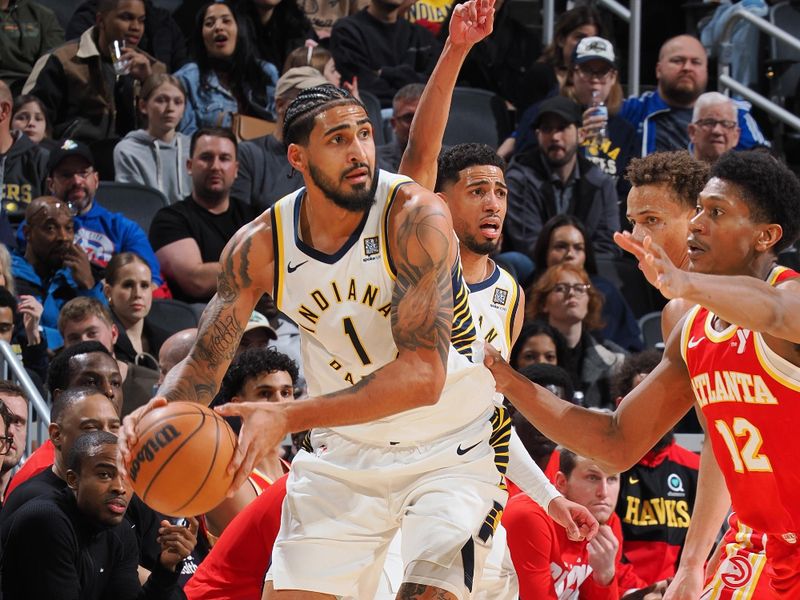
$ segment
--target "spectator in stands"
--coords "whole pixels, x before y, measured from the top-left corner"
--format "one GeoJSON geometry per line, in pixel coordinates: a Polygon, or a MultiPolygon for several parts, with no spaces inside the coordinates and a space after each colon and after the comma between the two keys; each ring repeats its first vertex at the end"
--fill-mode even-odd
{"type": "Polygon", "coordinates": [[[146,403],[152,398],[159,376],[158,371],[123,360],[115,356],[114,349],[119,333],[107,306],[92,298],[77,298],[65,304],[59,317],[58,326],[64,340],[65,349],[85,341],[100,341],[116,360],[122,380],[123,401],[121,413],[123,417],[146,403]]]}
{"type": "Polygon", "coordinates": [[[239,22],[250,28],[249,37],[255,41],[257,55],[262,60],[272,64],[279,68],[284,64],[289,54],[297,48],[303,47],[307,40],[313,40],[315,36],[313,26],[296,1],[290,0],[240,0],[236,6],[239,22]]]}
{"type": "Polygon", "coordinates": [[[582,122],[582,112],[576,103],[562,96],[556,96],[541,103],[534,125],[539,147],[514,158],[507,171],[506,178],[509,190],[509,206],[504,228],[505,249],[522,253],[532,258],[533,248],[545,222],[557,214],[572,214],[583,222],[590,234],[590,241],[598,254],[618,255],[612,236],[619,228],[618,198],[613,180],[577,151],[582,140],[578,128],[582,122]]]}
{"type": "Polygon", "coordinates": [[[58,315],[64,304],[72,298],[86,296],[103,299],[101,283],[94,278],[88,256],[84,250],[74,243],[73,219],[65,203],[53,197],[41,197],[33,200],[26,210],[26,219],[21,227],[26,243],[24,254],[16,253],[12,256],[12,269],[18,295],[32,295],[43,307],[41,320],[48,346],[52,351],[62,345],[62,338],[57,329],[58,315]]]}
{"type": "MultiPolygon", "coordinates": [[[[678,445],[671,430],[632,468],[621,474],[620,496],[615,511],[621,520],[624,540],[622,550],[625,561],[632,565],[634,572],[649,584],[673,577],[677,568],[679,556],[684,543],[695,501],[700,460],[698,455],[678,445]]],[[[618,403],[646,377],[661,362],[661,351],[649,350],[628,357],[614,380],[614,394],[618,403]]]]}
{"type": "Polygon", "coordinates": [[[543,509],[522,493],[510,498],[501,522],[507,530],[508,545],[520,585],[520,597],[526,599],[582,597],[589,598],[620,598],[627,590],[643,587],[643,582],[626,570],[621,562],[622,537],[619,519],[614,512],[619,492],[619,475],[605,470],[591,459],[578,456],[566,449],[560,451],[560,465],[555,480],[556,487],[567,499],[587,507],[601,525],[597,535],[590,541],[575,542],[567,538],[565,530],[557,526],[543,509]]]}
{"type": "MultiPolygon", "coordinates": [[[[545,436],[528,421],[521,412],[514,410],[512,417],[512,423],[526,450],[540,468],[551,481],[555,481],[555,476],[559,469],[559,453],[556,448],[557,444],[545,436]]],[[[520,373],[537,384],[547,389],[564,400],[572,403],[574,395],[574,388],[568,373],[563,369],[553,364],[543,363],[535,364],[533,363],[519,369],[520,373]]],[[[509,495],[516,495],[517,490],[510,488],[509,495]]]]}
{"type": "Polygon", "coordinates": [[[518,370],[532,364],[548,364],[556,366],[563,364],[566,342],[561,334],[546,322],[535,320],[524,325],[510,354],[509,361],[512,367],[518,370]]]}
{"type": "Polygon", "coordinates": [[[182,201],[159,210],[151,224],[149,236],[175,298],[188,302],[207,302],[216,291],[220,256],[224,247],[236,231],[255,217],[256,213],[247,203],[231,195],[231,188],[238,169],[236,139],[228,129],[205,128],[197,131],[192,136],[188,166],[193,183],[191,195],[182,201]]]}
{"type": "Polygon", "coordinates": [[[4,244],[0,244],[0,286],[4,287],[10,291],[13,295],[16,291],[12,269],[12,261],[11,254],[8,249],[4,244]]]}
{"type": "Polygon", "coordinates": [[[399,14],[403,6],[402,0],[371,0],[369,6],[352,16],[338,20],[334,26],[331,38],[331,50],[337,67],[346,82],[357,76],[359,88],[375,95],[380,101],[383,108],[391,108],[393,99],[398,90],[408,83],[424,83],[432,71],[442,46],[425,27],[410,23],[399,14]]]}
{"type": "Polygon", "coordinates": [[[48,153],[28,138],[23,132],[11,129],[13,109],[13,102],[10,88],[0,80],[0,199],[2,199],[2,210],[12,219],[19,222],[26,208],[33,198],[39,197],[45,192],[46,186],[48,153]]]}
{"type": "Polygon", "coordinates": [[[194,328],[182,330],[174,334],[165,340],[160,349],[158,356],[159,362],[160,376],[158,382],[159,387],[163,382],[165,377],[174,366],[188,356],[196,338],[198,330],[194,328]]]}
{"type": "Polygon", "coordinates": [[[103,142],[98,147],[107,148],[111,143],[136,127],[136,113],[135,100],[138,87],[150,74],[167,71],[165,65],[137,47],[144,32],[145,6],[143,0],[103,0],[98,6],[96,24],[81,34],[80,38],[68,42],[39,58],[22,92],[35,95],[43,102],[56,139],[68,137],[87,142],[103,142]],[[128,62],[128,74],[118,76],[114,69],[110,52],[111,43],[118,40],[125,40],[127,46],[122,50],[124,60],[128,62]]]}
{"type": "Polygon", "coordinates": [[[392,142],[376,147],[376,154],[382,168],[394,173],[398,172],[402,157],[408,143],[411,124],[425,86],[420,83],[413,83],[402,87],[394,96],[392,104],[393,111],[390,121],[394,136],[392,142]]]}
{"type": "Polygon", "coordinates": [[[709,177],[709,164],[695,160],[685,151],[655,153],[630,162],[626,175],[632,186],[627,203],[627,218],[632,227],[632,236],[641,241],[648,234],[681,269],[688,270],[689,262],[686,241],[690,222],[696,212],[697,200],[709,177]]]}
{"type": "MultiPolygon", "coordinates": [[[[185,37],[172,16],[170,11],[157,5],[151,0],[144,0],[145,15],[143,32],[137,46],[151,55],[166,66],[168,72],[173,72],[181,67],[188,59],[185,37]]],[[[86,0],[76,8],[67,25],[66,32],[67,39],[73,39],[79,37],[82,33],[95,24],[98,7],[104,0],[86,0]]]]}
{"type": "Polygon", "coordinates": [[[598,270],[593,245],[587,242],[587,232],[582,223],[572,215],[562,214],[552,218],[545,223],[534,247],[533,254],[533,261],[536,267],[532,278],[534,282],[551,266],[561,263],[570,263],[589,272],[592,285],[603,295],[602,329],[598,332],[602,338],[609,339],[629,351],[637,351],[642,350],[641,331],[630,307],[614,283],[598,274],[598,270]]]}
{"type": "Polygon", "coordinates": [[[294,322],[286,318],[276,307],[272,297],[268,294],[264,294],[257,304],[257,312],[266,318],[269,325],[276,335],[276,338],[267,344],[290,358],[298,365],[299,373],[296,395],[298,398],[303,396],[306,386],[306,381],[303,369],[299,328],[294,322]]]}
{"type": "MultiPolygon", "coordinates": [[[[121,213],[112,212],[102,207],[95,197],[99,183],[99,173],[95,170],[93,154],[87,145],[71,140],[64,140],[59,148],[51,152],[48,164],[48,183],[51,193],[69,207],[74,216],[76,244],[87,254],[92,267],[91,274],[95,281],[102,279],[108,262],[114,254],[127,251],[134,252],[145,259],[150,265],[154,283],[159,287],[163,282],[158,261],[141,227],[121,213]]],[[[18,245],[22,248],[24,240],[18,240],[18,245]]]]}
{"type": "Polygon", "coordinates": [[[718,92],[708,92],[701,95],[695,103],[692,116],[692,121],[688,126],[688,131],[690,142],[689,148],[694,158],[712,164],[723,154],[737,146],[741,132],[737,120],[737,107],[732,99],[718,92]]]}
{"type": "Polygon", "coordinates": [[[282,135],[283,121],[286,109],[302,90],[328,83],[327,79],[313,66],[292,67],[280,77],[276,90],[276,104],[277,120],[275,133],[238,144],[239,169],[231,190],[231,195],[250,204],[256,212],[263,212],[283,196],[304,186],[302,177],[289,163],[282,135]]]}
{"type": "Polygon", "coordinates": [[[19,94],[37,59],[49,50],[64,42],[64,32],[52,10],[36,2],[29,0],[0,0],[0,79],[10,87],[14,95],[19,94]]]}
{"type": "Polygon", "coordinates": [[[315,0],[298,0],[298,4],[312,24],[316,37],[327,45],[332,32],[332,27],[337,20],[355,14],[369,4],[369,0],[331,0],[327,2],[319,2],[315,0]]]}
{"type": "Polygon", "coordinates": [[[272,342],[277,339],[277,335],[270,322],[264,315],[257,311],[253,311],[246,325],[239,344],[236,350],[235,358],[238,358],[241,354],[250,349],[257,348],[265,348],[272,342]]]}
{"type": "Polygon", "coordinates": [[[4,598],[11,600],[34,597],[57,597],[67,590],[79,598],[165,598],[178,592],[176,565],[190,554],[196,543],[195,531],[162,521],[160,544],[162,558],[142,587],[138,576],[139,549],[135,532],[124,519],[132,494],[129,484],[116,468],[120,458],[116,435],[102,431],[94,431],[78,436],[67,458],[66,488],[47,496],[34,499],[18,510],[11,521],[6,521],[2,534],[4,557],[2,568],[2,589],[4,598]],[[87,559],[92,565],[102,565],[100,570],[86,568],[87,559]]]}
{"type": "Polygon", "coordinates": [[[0,469],[0,508],[5,501],[7,488],[13,472],[18,466],[26,449],[28,414],[28,400],[22,388],[10,381],[0,381],[0,402],[5,405],[9,413],[7,427],[5,435],[11,437],[9,449],[3,457],[0,469]]]}
{"type": "Polygon", "coordinates": [[[12,121],[12,128],[22,131],[33,143],[38,144],[49,150],[54,143],[51,139],[52,131],[46,115],[45,107],[39,99],[31,94],[17,96],[14,101],[12,121]]]}
{"type": "Polygon", "coordinates": [[[47,342],[39,327],[43,310],[43,305],[30,295],[23,295],[17,300],[11,292],[4,287],[0,287],[0,339],[11,345],[12,349],[20,353],[23,365],[36,386],[43,393],[42,383],[46,378],[48,362],[47,342]]]}
{"type": "MultiPolygon", "coordinates": [[[[51,412],[51,423],[57,413],[55,406],[64,390],[89,386],[109,399],[114,408],[114,414],[118,419],[123,401],[122,382],[118,365],[105,347],[99,342],[92,341],[79,343],[58,353],[51,363],[48,370],[47,387],[54,406],[51,412]]],[[[13,491],[27,481],[54,464],[55,449],[52,442],[48,439],[31,454],[12,479],[6,491],[6,497],[10,498],[13,491]]],[[[7,515],[11,509],[0,512],[0,523],[7,515]]]]}
{"type": "Polygon", "coordinates": [[[610,390],[610,379],[619,370],[626,354],[624,350],[609,340],[599,341],[589,332],[599,328],[602,309],[602,297],[592,285],[585,270],[570,263],[562,262],[549,268],[532,287],[526,308],[526,317],[530,319],[538,318],[545,320],[562,334],[566,341],[565,363],[559,365],[568,370],[576,389],[576,399],[580,405],[591,407],[614,408],[610,390]]]}
{"type": "Polygon", "coordinates": [[[241,114],[269,121],[275,121],[275,88],[279,75],[275,65],[257,58],[253,43],[248,34],[247,27],[240,26],[228,0],[208,2],[198,14],[194,40],[194,62],[188,63],[174,74],[182,83],[187,95],[185,112],[177,130],[186,134],[192,134],[199,129],[209,127],[231,127],[233,114],[241,114]]]}
{"type": "Polygon", "coordinates": [[[191,179],[186,168],[186,163],[189,157],[190,137],[176,130],[184,114],[186,96],[181,83],[176,77],[166,74],[157,74],[149,77],[143,84],[139,101],[140,111],[147,115],[147,128],[130,132],[114,148],[115,181],[142,184],[161,191],[170,203],[177,202],[191,193],[191,179]]]}
{"type": "MultiPolygon", "coordinates": [[[[297,365],[290,358],[274,349],[263,347],[252,347],[238,355],[231,364],[223,379],[217,400],[222,404],[230,402],[282,402],[294,400],[294,387],[298,379],[297,365]]],[[[206,515],[210,533],[219,536],[231,520],[275,481],[288,472],[289,464],[281,458],[282,447],[276,446],[273,451],[265,456],[254,468],[246,483],[235,492],[234,496],[226,499],[217,507],[206,515]]]]}
{"type": "Polygon", "coordinates": [[[306,46],[298,48],[289,53],[283,66],[282,73],[286,74],[289,70],[293,68],[310,66],[317,70],[326,78],[328,82],[338,87],[342,86],[341,75],[336,67],[334,60],[329,50],[319,45],[315,46],[306,46]]]}
{"type": "MultiPolygon", "coordinates": [[[[681,35],[668,40],[662,45],[656,66],[657,90],[645,92],[638,97],[632,97],[625,100],[620,114],[637,128],[640,155],[644,156],[653,152],[685,149],[689,146],[688,126],[692,119],[692,110],[697,99],[705,91],[708,78],[706,52],[699,40],[689,35],[681,35]]],[[[737,119],[741,132],[737,149],[745,149],[768,144],[749,111],[749,103],[737,102],[737,119]]]]}
{"type": "MultiPolygon", "coordinates": [[[[417,0],[412,2],[404,16],[410,22],[424,27],[430,31],[433,35],[438,37],[442,31],[442,27],[449,22],[448,18],[453,6],[457,3],[452,0],[417,0]]],[[[495,10],[498,11],[502,5],[502,1],[495,3],[495,10]]],[[[443,29],[446,33],[449,28],[449,25],[443,29]]]]}
{"type": "Polygon", "coordinates": [[[119,360],[144,366],[155,371],[159,369],[157,357],[162,344],[172,333],[152,322],[148,317],[152,306],[153,292],[150,269],[146,262],[135,253],[125,252],[114,256],[109,263],[106,273],[104,289],[118,334],[114,347],[114,354],[119,360]]]}

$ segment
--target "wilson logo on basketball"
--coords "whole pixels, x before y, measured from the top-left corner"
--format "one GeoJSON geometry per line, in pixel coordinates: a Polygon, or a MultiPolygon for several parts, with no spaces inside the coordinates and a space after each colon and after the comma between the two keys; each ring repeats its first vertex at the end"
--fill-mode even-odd
{"type": "Polygon", "coordinates": [[[154,434],[147,440],[142,448],[136,455],[130,467],[130,479],[135,482],[142,463],[152,461],[160,450],[168,445],[182,434],[173,425],[168,424],[154,434]]]}

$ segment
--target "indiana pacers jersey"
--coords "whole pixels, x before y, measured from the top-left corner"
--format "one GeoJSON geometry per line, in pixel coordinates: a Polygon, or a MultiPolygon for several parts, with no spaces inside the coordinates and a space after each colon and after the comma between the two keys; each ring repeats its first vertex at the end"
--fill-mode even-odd
{"type": "Polygon", "coordinates": [[[514,278],[506,271],[495,264],[493,273],[482,282],[474,284],[468,284],[470,304],[473,316],[477,321],[478,334],[480,338],[494,346],[500,353],[504,359],[508,360],[512,345],[513,327],[519,304],[520,295],[519,286],[514,278]]]}
{"type": "MultiPolygon", "coordinates": [[[[714,314],[698,305],[689,312],[682,331],[681,347],[697,401],[706,417],[708,434],[731,495],[732,503],[742,521],[762,532],[781,536],[790,543],[795,543],[800,532],[800,471],[797,467],[797,458],[800,454],[800,435],[796,432],[800,418],[800,368],[784,359],[768,347],[761,334],[732,324],[720,333],[713,328],[714,314]]],[[[771,285],[800,276],[797,272],[777,266],[767,279],[771,285]]]]}
{"type": "MultiPolygon", "coordinates": [[[[409,178],[380,171],[375,204],[365,213],[362,221],[341,249],[334,254],[325,254],[304,243],[299,234],[299,218],[304,189],[284,197],[271,210],[275,253],[274,296],[277,307],[297,324],[300,330],[302,357],[310,394],[314,396],[334,392],[355,384],[363,378],[396,358],[398,353],[391,331],[391,310],[395,273],[388,247],[387,232],[390,209],[400,187],[410,182],[409,178]]],[[[491,408],[495,380],[479,359],[472,363],[472,346],[477,340],[477,332],[468,301],[468,292],[462,276],[460,261],[456,261],[451,273],[454,302],[454,312],[445,386],[439,401],[433,405],[414,409],[364,424],[334,428],[337,432],[353,439],[375,444],[420,442],[437,438],[476,420],[491,408]]]]}

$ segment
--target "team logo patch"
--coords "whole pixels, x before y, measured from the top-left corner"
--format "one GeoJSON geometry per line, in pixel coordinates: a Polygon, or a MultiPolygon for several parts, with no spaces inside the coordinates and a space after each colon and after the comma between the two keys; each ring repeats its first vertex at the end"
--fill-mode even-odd
{"type": "Polygon", "coordinates": [[[367,257],[375,255],[379,253],[379,240],[377,236],[364,239],[364,252],[367,257]]]}
{"type": "Polygon", "coordinates": [[[727,588],[736,589],[743,587],[749,583],[753,573],[752,564],[743,556],[734,555],[726,559],[726,564],[723,571],[720,575],[720,579],[727,588]]]}
{"type": "Polygon", "coordinates": [[[499,288],[495,288],[492,303],[505,306],[507,301],[509,292],[507,290],[497,287],[499,288]]]}

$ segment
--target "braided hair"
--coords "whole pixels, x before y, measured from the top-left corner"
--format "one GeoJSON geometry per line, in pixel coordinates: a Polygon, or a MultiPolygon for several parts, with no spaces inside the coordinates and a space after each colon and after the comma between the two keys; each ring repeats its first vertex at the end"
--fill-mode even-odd
{"type": "Polygon", "coordinates": [[[352,104],[362,107],[366,113],[366,108],[362,102],[350,94],[347,90],[337,87],[332,84],[325,84],[303,90],[290,104],[285,113],[282,132],[284,142],[287,146],[293,143],[302,145],[306,145],[314,125],[314,120],[317,115],[332,107],[352,104]]]}

